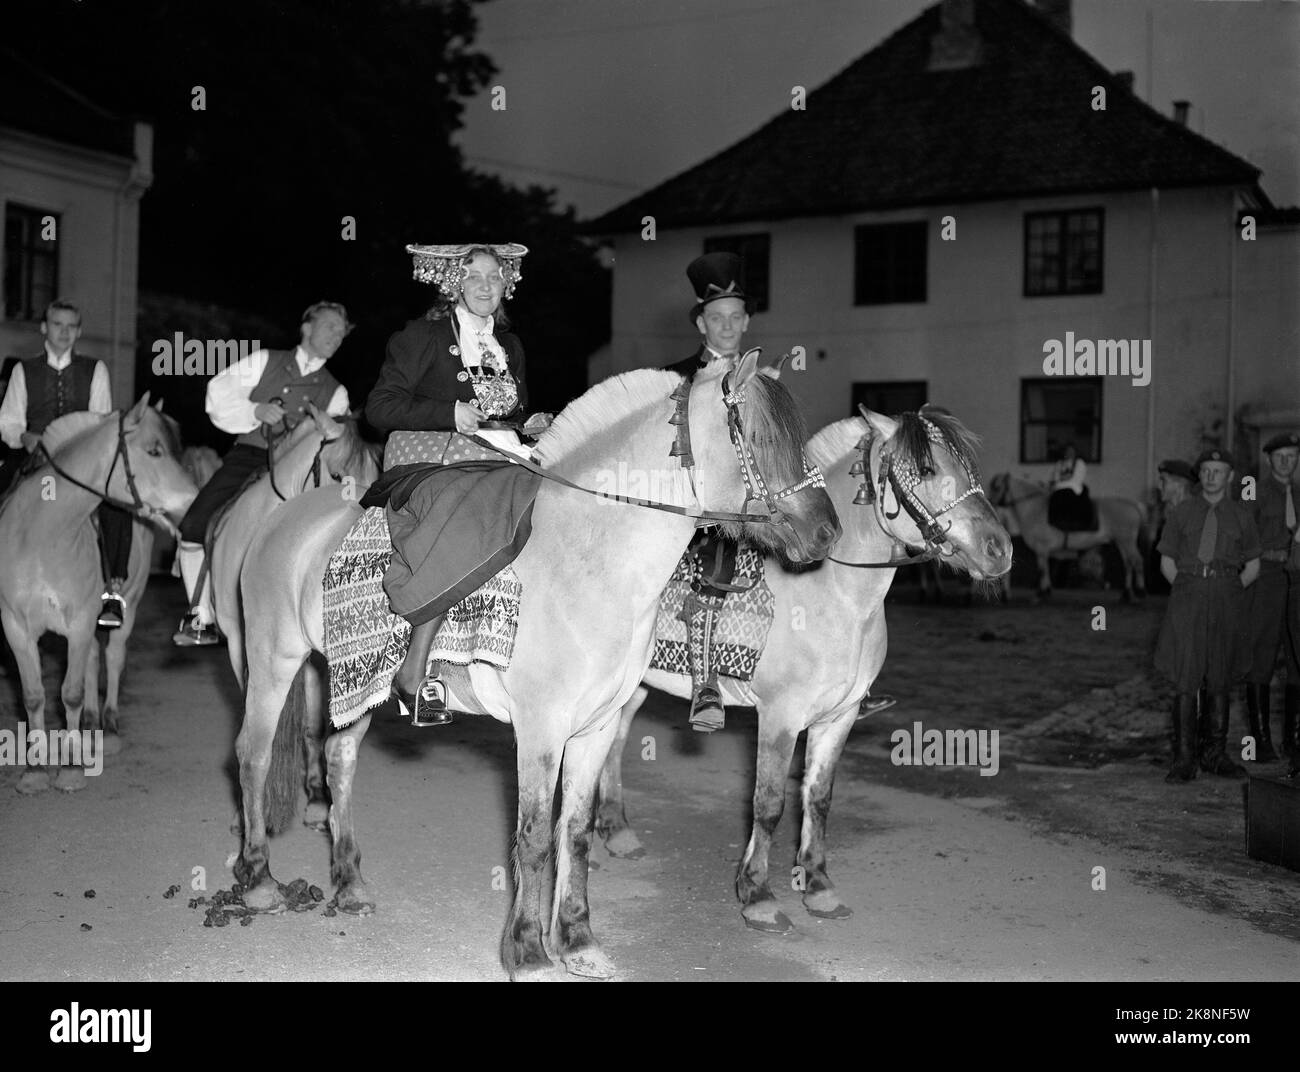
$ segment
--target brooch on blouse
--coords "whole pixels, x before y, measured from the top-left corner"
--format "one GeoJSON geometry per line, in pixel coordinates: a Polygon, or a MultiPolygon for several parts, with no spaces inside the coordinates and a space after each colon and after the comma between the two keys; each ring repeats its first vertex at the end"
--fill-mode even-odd
{"type": "Polygon", "coordinates": [[[459,382],[464,382],[468,381],[470,377],[468,371],[462,370],[457,374],[457,378],[459,382]]]}
{"type": "Polygon", "coordinates": [[[449,351],[452,356],[460,356],[460,348],[456,345],[452,345],[449,347],[449,351]]]}

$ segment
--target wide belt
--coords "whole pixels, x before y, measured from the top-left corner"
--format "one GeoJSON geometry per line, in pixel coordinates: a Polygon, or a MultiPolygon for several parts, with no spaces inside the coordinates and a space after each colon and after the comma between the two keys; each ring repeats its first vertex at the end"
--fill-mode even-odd
{"type": "Polygon", "coordinates": [[[1177,575],[1191,577],[1200,579],[1218,577],[1236,577],[1239,573],[1238,568],[1213,563],[1207,564],[1199,563],[1192,567],[1179,570],[1177,575]]]}

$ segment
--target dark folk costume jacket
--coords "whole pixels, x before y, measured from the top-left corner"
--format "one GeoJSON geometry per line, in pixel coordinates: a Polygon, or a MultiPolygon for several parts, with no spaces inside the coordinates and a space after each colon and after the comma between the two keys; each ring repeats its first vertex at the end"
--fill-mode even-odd
{"type": "MultiPolygon", "coordinates": [[[[465,367],[459,354],[452,351],[457,345],[450,319],[454,312],[446,318],[413,320],[389,339],[385,361],[376,384],[367,401],[365,412],[368,422],[381,431],[411,430],[434,431],[455,431],[455,405],[457,401],[476,403],[476,396],[472,384],[460,376],[465,367]]],[[[519,406],[510,416],[521,415],[528,410],[523,349],[518,337],[511,333],[498,331],[493,333],[508,358],[510,372],[518,387],[519,406]]]]}

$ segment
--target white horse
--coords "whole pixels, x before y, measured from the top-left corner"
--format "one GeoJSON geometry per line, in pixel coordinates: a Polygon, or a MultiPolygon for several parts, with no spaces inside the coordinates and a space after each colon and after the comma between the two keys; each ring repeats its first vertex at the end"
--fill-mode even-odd
{"type": "MultiPolygon", "coordinates": [[[[67,667],[61,691],[68,731],[101,729],[98,689],[98,645],[95,634],[103,580],[92,516],[102,500],[114,499],[143,517],[174,527],[198,492],[178,461],[179,441],[172,423],[148,405],[148,393],[128,411],[108,414],[73,413],[53,421],[39,438],[47,456],[46,463],[16,485],[0,509],[0,619],[18,665],[29,732],[45,730],[45,697],[37,641],[47,631],[67,637],[67,667]]],[[[107,689],[102,719],[105,753],[116,752],[118,693],[126,646],[148,576],[153,534],[148,525],[135,524],[122,627],[112,631],[107,642],[107,689]]],[[[29,766],[17,785],[20,793],[36,793],[50,786],[48,770],[40,764],[29,766]]],[[[55,785],[71,792],[84,786],[84,770],[77,765],[59,765],[55,785]]]]}
{"type": "MultiPolygon", "coordinates": [[[[610,502],[548,479],[536,491],[530,540],[512,565],[523,587],[515,649],[508,670],[480,663],[447,675],[448,707],[512,722],[517,739],[518,819],[514,852],[516,895],[502,943],[502,959],[512,978],[550,969],[545,935],[570,973],[607,978],[615,969],[591,931],[587,894],[587,867],[597,778],[617,728],[617,712],[639,683],[650,660],[658,598],[695,530],[694,517],[610,502]],[[555,849],[552,910],[544,915],[541,897],[555,849]],[[558,828],[551,815],[561,769],[564,776],[558,828]]],[[[697,375],[689,389],[681,377],[657,369],[621,374],[593,388],[559,414],[535,448],[547,474],[589,488],[611,488],[630,475],[657,487],[661,499],[689,511],[738,511],[756,494],[784,523],[732,520],[731,531],[802,561],[823,557],[840,533],[834,510],[804,460],[802,424],[788,392],[773,378],[756,374],[756,358],[747,355],[733,370],[721,361],[697,375]],[[669,457],[684,410],[695,467],[689,475],[669,457]]],[[[249,666],[245,721],[237,742],[243,798],[244,845],[236,870],[248,905],[282,911],[285,901],[268,868],[267,828],[277,826],[276,801],[296,801],[296,772],[285,773],[276,756],[288,750],[293,731],[277,730],[283,708],[290,724],[301,715],[300,689],[290,689],[311,650],[323,652],[322,579],[329,559],[359,512],[334,489],[321,489],[284,504],[259,532],[245,560],[242,581],[249,666]]],[[[371,718],[369,713],[326,740],[336,902],[345,912],[372,912],[374,900],[361,876],[350,803],[357,751],[371,718]]]]}
{"type": "Polygon", "coordinates": [[[1139,542],[1146,525],[1146,510],[1140,502],[1118,497],[1103,497],[1095,500],[1099,527],[1095,532],[1072,532],[1068,534],[1050,524],[1048,517],[1049,489],[1027,480],[1000,473],[990,481],[989,496],[993,504],[1012,513],[1015,517],[1024,541],[1037,557],[1039,573],[1038,596],[1045,598],[1051,595],[1050,558],[1076,558],[1079,551],[1112,543],[1123,560],[1125,572],[1124,599],[1145,596],[1145,566],[1139,542]]]}
{"type": "MultiPolygon", "coordinates": [[[[768,566],[765,577],[775,599],[775,617],[752,681],[720,678],[725,702],[758,708],[759,737],[752,834],[738,870],[736,886],[746,924],[763,931],[784,932],[794,927],[775,898],[768,879],[769,848],[784,807],[786,781],[797,736],[808,731],[802,795],[803,823],[797,861],[806,881],[803,904],[814,917],[841,918],[851,914],[826,873],[825,832],[835,768],[862,701],[883,666],[887,644],[884,598],[896,571],[892,568],[860,568],[845,563],[882,563],[906,560],[904,549],[926,549],[981,580],[998,578],[1011,570],[1011,540],[977,483],[975,437],[946,412],[924,409],[892,419],[874,413],[834,423],[815,435],[806,449],[821,469],[845,531],[834,556],[818,569],[794,573],[768,566]]],[[[597,828],[612,856],[635,857],[644,851],[625,818],[620,762],[633,717],[649,693],[642,686],[622,710],[618,735],[601,774],[597,828]]],[[[690,677],[651,669],[644,683],[683,698],[691,695],[690,677]]]]}

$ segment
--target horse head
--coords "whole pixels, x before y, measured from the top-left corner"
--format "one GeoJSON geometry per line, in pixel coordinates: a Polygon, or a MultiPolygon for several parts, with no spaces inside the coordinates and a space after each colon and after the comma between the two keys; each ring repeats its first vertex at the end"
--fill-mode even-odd
{"type": "Polygon", "coordinates": [[[1010,537],[980,484],[976,458],[979,440],[957,418],[937,407],[925,406],[918,412],[908,412],[892,418],[863,409],[862,437],[856,445],[861,457],[849,467],[849,474],[861,481],[854,504],[871,508],[879,529],[912,553],[921,553],[967,571],[976,581],[1000,577],[1011,568],[1012,548],[1010,537]]]}
{"type": "Polygon", "coordinates": [[[321,411],[309,401],[306,406],[311,423],[320,435],[322,441],[319,453],[322,471],[329,474],[336,482],[343,483],[350,477],[358,484],[367,485],[372,484],[379,474],[379,464],[376,456],[377,448],[363,439],[358,431],[359,413],[350,413],[337,419],[321,411]]]}
{"type": "Polygon", "coordinates": [[[689,391],[690,447],[704,477],[697,483],[703,509],[754,515],[754,520],[728,521],[721,528],[730,536],[776,552],[795,563],[825,558],[841,533],[839,519],[819,471],[809,463],[804,452],[806,428],[792,396],[779,381],[776,370],[758,370],[758,351],[752,350],[733,365],[718,360],[696,375],[689,391]]]}
{"type": "Polygon", "coordinates": [[[105,484],[106,494],[121,501],[132,503],[144,514],[172,530],[180,521],[198,493],[198,487],[180,463],[181,445],[177,424],[158,409],[150,406],[147,391],[128,411],[115,415],[118,419],[105,421],[102,427],[116,432],[116,451],[105,484]]]}

